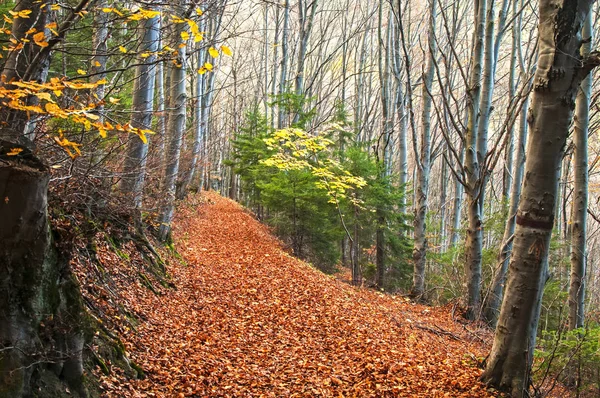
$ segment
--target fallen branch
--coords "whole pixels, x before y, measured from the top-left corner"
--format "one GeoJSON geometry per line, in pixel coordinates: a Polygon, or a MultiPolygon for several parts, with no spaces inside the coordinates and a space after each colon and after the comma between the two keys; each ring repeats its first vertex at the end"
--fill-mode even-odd
{"type": "Polygon", "coordinates": [[[436,325],[433,326],[436,328],[432,328],[425,326],[417,324],[415,324],[411,326],[413,326],[417,328],[434,334],[438,336],[447,336],[456,341],[462,341],[462,339],[456,335],[436,325]]]}

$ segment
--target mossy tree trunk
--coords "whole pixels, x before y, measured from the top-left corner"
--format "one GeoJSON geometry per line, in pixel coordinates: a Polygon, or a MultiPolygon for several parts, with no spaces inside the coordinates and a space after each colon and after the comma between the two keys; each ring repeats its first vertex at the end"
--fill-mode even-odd
{"type": "MultiPolygon", "coordinates": [[[[6,141],[0,141],[0,190],[2,199],[0,205],[0,397],[18,397],[31,395],[34,386],[48,385],[49,380],[64,380],[80,395],[85,395],[81,386],[83,371],[82,361],[83,337],[81,330],[81,302],[77,286],[65,270],[64,264],[55,251],[49,226],[47,212],[47,195],[50,176],[49,169],[26,148],[6,141]],[[14,148],[19,148],[23,151],[17,156],[6,155],[14,148]]],[[[57,396],[55,392],[35,392],[40,396],[57,396]]]]}

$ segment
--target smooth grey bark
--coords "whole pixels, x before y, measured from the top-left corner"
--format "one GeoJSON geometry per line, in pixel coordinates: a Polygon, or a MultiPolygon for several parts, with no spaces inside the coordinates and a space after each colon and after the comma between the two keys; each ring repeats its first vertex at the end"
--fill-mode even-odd
{"type": "MultiPolygon", "coordinates": [[[[281,68],[278,94],[281,100],[287,88],[286,86],[288,62],[288,48],[289,20],[290,4],[289,0],[285,0],[284,5],[284,19],[282,32],[281,53],[281,68]]],[[[285,114],[286,112],[285,107],[280,104],[278,108],[278,119],[277,128],[280,129],[284,128],[285,122],[285,114]]]]}
{"type": "Polygon", "coordinates": [[[269,55],[269,37],[268,33],[269,19],[269,4],[265,2],[264,6],[263,15],[263,29],[264,31],[263,35],[264,47],[263,51],[264,63],[264,95],[263,100],[264,114],[268,121],[269,118],[269,55]]]}
{"type": "MultiPolygon", "coordinates": [[[[192,148],[192,155],[190,163],[183,174],[177,188],[178,193],[177,197],[182,200],[187,193],[188,188],[194,179],[198,168],[198,164],[202,151],[202,145],[206,128],[208,121],[214,88],[214,73],[206,73],[196,77],[196,94],[198,98],[195,109],[195,115],[194,138],[192,148]]],[[[210,31],[213,43],[217,41],[220,35],[222,18],[227,0],[219,2],[219,7],[216,11],[216,15],[211,16],[210,31]]],[[[199,46],[198,53],[198,65],[201,66],[206,62],[206,51],[202,51],[203,47],[199,46]]],[[[206,23],[203,18],[199,26],[200,30],[204,31],[206,23]]]]}
{"type": "MultiPolygon", "coordinates": [[[[452,228],[450,238],[450,248],[456,248],[460,239],[460,231],[462,216],[462,205],[463,201],[464,187],[461,181],[456,177],[454,180],[454,196],[453,200],[452,221],[452,228]]],[[[465,150],[464,145],[461,145],[459,154],[460,158],[460,164],[464,163],[465,150]]]]}
{"type": "MultiPolygon", "coordinates": [[[[384,0],[380,0],[378,14],[378,38],[379,48],[378,67],[381,93],[382,127],[380,135],[376,145],[379,178],[384,178],[387,173],[387,161],[388,146],[393,128],[390,122],[390,83],[391,79],[389,58],[390,54],[389,39],[389,34],[384,37],[383,30],[383,20],[384,0]]],[[[376,240],[376,286],[381,289],[384,287],[385,271],[385,229],[386,219],[382,209],[379,205],[376,210],[377,217],[376,240]]]]}
{"type": "MultiPolygon", "coordinates": [[[[277,92],[278,58],[278,49],[280,46],[278,40],[279,40],[280,20],[280,10],[278,6],[276,6],[275,17],[275,24],[273,44],[273,50],[271,81],[271,87],[270,91],[271,101],[270,108],[271,112],[270,119],[270,126],[272,130],[275,128],[275,122],[276,116],[275,107],[275,103],[274,99],[277,92]]],[[[265,30],[267,30],[267,25],[265,25],[265,30]]]]}
{"type": "MultiPolygon", "coordinates": [[[[158,237],[162,241],[166,241],[171,231],[171,222],[173,218],[176,194],[176,185],[180,162],[180,156],[183,136],[186,124],[186,102],[187,98],[186,87],[186,46],[180,46],[177,51],[177,57],[176,62],[171,64],[170,69],[170,95],[169,114],[167,130],[169,137],[169,142],[167,148],[167,162],[165,168],[162,188],[164,197],[161,207],[159,219],[160,224],[158,237]]],[[[186,24],[176,24],[174,31],[174,38],[180,38],[182,32],[186,31],[186,24]]]]}
{"type": "MultiPolygon", "coordinates": [[[[158,151],[160,155],[160,159],[164,160],[166,133],[166,113],[165,104],[166,102],[165,97],[164,60],[158,60],[156,67],[156,80],[155,85],[156,91],[155,95],[156,99],[156,129],[158,145],[158,151]]],[[[162,48],[162,33],[159,33],[160,36],[159,41],[159,48],[162,48]]]]}
{"type": "MultiPolygon", "coordinates": [[[[517,17],[519,2],[515,0],[512,7],[512,14],[516,19],[512,25],[512,41],[510,57],[509,84],[509,103],[513,103],[516,99],[517,58],[517,48],[521,43],[521,37],[520,33],[521,25],[521,16],[517,17]]],[[[505,165],[503,171],[503,186],[502,197],[506,207],[511,197],[511,190],[513,178],[514,144],[514,134],[515,128],[513,123],[508,127],[508,143],[505,152],[505,165]]]]}
{"type": "Polygon", "coordinates": [[[597,55],[583,60],[580,55],[581,38],[580,31],[584,21],[591,8],[593,0],[565,0],[559,3],[549,0],[540,0],[539,5],[539,52],[530,112],[528,117],[530,137],[530,144],[527,148],[524,183],[517,213],[515,235],[509,268],[505,297],[503,301],[492,348],[485,370],[481,377],[484,382],[500,390],[510,392],[514,398],[528,396],[532,358],[540,302],[546,278],[547,261],[554,219],[558,186],[558,175],[575,103],[575,98],[580,83],[600,61],[597,55]]]}
{"type": "Polygon", "coordinates": [[[415,155],[419,157],[416,163],[416,199],[414,207],[415,214],[413,223],[414,231],[414,243],[412,255],[413,261],[413,281],[410,295],[420,300],[425,299],[425,272],[427,248],[428,244],[427,238],[426,217],[428,206],[429,184],[431,164],[431,136],[432,90],[435,68],[434,64],[437,51],[435,32],[436,28],[437,0],[430,0],[429,7],[428,50],[426,67],[422,77],[422,102],[420,149],[415,155]]]}
{"type": "MultiPolygon", "coordinates": [[[[496,325],[503,296],[504,287],[512,245],[512,241],[516,223],[516,213],[521,190],[525,160],[525,152],[527,137],[527,110],[529,102],[529,94],[521,106],[519,118],[519,133],[516,146],[516,153],[514,153],[514,127],[512,123],[509,129],[509,144],[506,150],[506,163],[503,175],[503,197],[506,204],[507,220],[498,257],[498,265],[485,306],[484,315],[487,322],[492,326],[496,325]],[[514,167],[512,163],[514,159],[514,167]]],[[[509,87],[510,103],[520,100],[516,97],[517,48],[521,45],[521,16],[514,21],[513,28],[511,56],[509,79],[509,87]]],[[[516,0],[513,4],[513,15],[517,15],[518,3],[516,0]]],[[[527,77],[523,67],[520,74],[524,83],[527,77]]]]}
{"type": "MultiPolygon", "coordinates": [[[[109,14],[102,11],[102,8],[108,7],[108,0],[96,0],[96,8],[94,12],[94,29],[92,43],[93,49],[92,66],[90,70],[91,76],[90,81],[94,83],[98,82],[106,77],[106,66],[108,58],[107,47],[109,24],[109,14]]],[[[105,84],[100,84],[94,89],[97,100],[104,100],[105,84]]],[[[104,105],[101,104],[96,108],[100,118],[99,122],[104,122],[104,105]]]]}
{"type": "MultiPolygon", "coordinates": [[[[202,131],[202,140],[201,153],[204,158],[210,159],[210,155],[207,151],[207,148],[211,133],[210,117],[212,112],[213,100],[215,89],[215,74],[211,73],[206,78],[204,85],[204,91],[200,100],[200,127],[202,131]]],[[[206,179],[206,186],[208,189],[208,168],[198,168],[196,172],[201,180],[206,179]]],[[[205,185],[202,182],[200,188],[205,185]]]]}
{"type": "MultiPolygon", "coordinates": [[[[151,129],[154,103],[154,88],[156,77],[155,53],[158,49],[160,24],[160,17],[145,19],[142,42],[142,52],[147,52],[154,54],[144,59],[140,59],[140,63],[136,68],[136,78],[134,83],[132,107],[131,127],[141,129],[151,129]]],[[[142,205],[143,191],[148,153],[148,143],[144,143],[139,136],[131,134],[128,140],[123,168],[123,176],[119,188],[126,198],[130,207],[134,209],[140,209],[142,205]]]]}
{"type": "MultiPolygon", "coordinates": [[[[586,248],[587,226],[588,192],[588,138],[590,117],[589,112],[592,87],[592,77],[590,73],[582,82],[576,98],[575,109],[573,142],[574,146],[574,191],[572,201],[571,224],[571,267],[569,297],[569,329],[584,327],[584,315],[585,283],[587,252],[586,248]]],[[[592,12],[589,12],[582,30],[582,37],[586,40],[581,49],[581,57],[589,57],[591,50],[591,37],[593,33],[592,24],[592,12]]]]}
{"type": "MultiPolygon", "coordinates": [[[[408,124],[408,117],[406,113],[405,98],[403,87],[404,82],[402,75],[402,55],[400,47],[400,31],[397,23],[394,23],[393,28],[394,38],[392,42],[393,48],[393,70],[396,87],[394,106],[396,114],[396,119],[398,120],[396,158],[397,156],[397,167],[399,178],[398,183],[405,194],[407,190],[408,176],[408,142],[407,138],[408,124]]],[[[403,194],[398,205],[398,211],[403,214],[406,214],[406,195],[403,194]]]]}
{"type": "Polygon", "coordinates": [[[508,217],[503,236],[502,243],[498,257],[498,269],[494,277],[489,295],[486,301],[485,316],[486,320],[490,325],[495,326],[498,319],[500,307],[503,297],[503,292],[507,274],[515,229],[518,203],[521,193],[525,161],[525,151],[527,139],[527,108],[529,103],[528,99],[523,102],[520,113],[519,134],[517,141],[515,159],[515,164],[513,168],[510,202],[508,208],[508,217]]]}
{"type": "MultiPolygon", "coordinates": [[[[318,0],[313,0],[307,5],[305,0],[298,0],[299,24],[300,24],[299,41],[299,46],[297,62],[297,67],[295,79],[295,94],[299,97],[304,94],[304,76],[306,56],[307,52],[309,39],[312,31],[316,11],[318,4],[318,0]]],[[[299,121],[301,110],[294,114],[293,123],[297,123],[299,121]]]]}
{"type": "Polygon", "coordinates": [[[471,66],[468,91],[468,113],[467,130],[465,136],[465,165],[466,183],[465,192],[467,196],[467,231],[465,247],[466,258],[465,263],[465,274],[467,291],[466,310],[465,315],[467,319],[476,319],[479,315],[481,296],[481,273],[483,226],[479,201],[481,190],[481,165],[479,161],[478,150],[480,143],[478,138],[479,124],[479,107],[481,95],[481,84],[484,49],[484,38],[487,4],[487,0],[476,0],[475,29],[473,35],[473,50],[471,58],[471,66]]]}
{"type": "MultiPolygon", "coordinates": [[[[488,0],[485,22],[484,46],[483,57],[484,62],[482,72],[480,100],[477,118],[477,160],[480,172],[478,184],[478,197],[480,209],[480,217],[483,219],[484,212],[485,192],[485,187],[488,176],[485,167],[485,160],[488,149],[488,135],[489,125],[492,108],[492,100],[494,85],[495,66],[494,51],[494,28],[495,0],[488,0]]],[[[483,229],[483,220],[481,224],[483,229]]]]}
{"type": "Polygon", "coordinates": [[[447,161],[441,160],[440,191],[440,198],[439,202],[440,204],[439,211],[440,217],[439,252],[444,254],[447,250],[447,208],[448,186],[448,180],[449,174],[447,161]]]}
{"type": "MultiPolygon", "coordinates": [[[[488,149],[488,141],[490,121],[493,108],[492,100],[495,87],[495,77],[500,45],[505,31],[506,16],[509,0],[503,0],[499,14],[497,24],[495,20],[495,0],[489,0],[486,20],[485,43],[483,77],[479,110],[479,119],[477,143],[478,161],[481,167],[484,167],[488,149]]],[[[481,170],[481,177],[479,198],[482,215],[484,211],[484,205],[487,181],[489,177],[490,170],[481,170]]]]}

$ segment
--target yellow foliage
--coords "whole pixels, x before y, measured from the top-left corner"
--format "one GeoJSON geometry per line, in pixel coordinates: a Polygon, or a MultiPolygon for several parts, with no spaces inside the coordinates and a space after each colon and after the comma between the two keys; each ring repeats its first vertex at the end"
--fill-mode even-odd
{"type": "Polygon", "coordinates": [[[22,152],[24,150],[21,148],[11,148],[11,150],[5,154],[8,156],[15,156],[22,152]]]}
{"type": "Polygon", "coordinates": [[[217,58],[219,55],[219,54],[218,50],[213,47],[210,47],[208,51],[211,57],[213,58],[217,58]]]}
{"type": "Polygon", "coordinates": [[[43,32],[39,32],[32,36],[35,43],[41,47],[46,47],[49,45],[46,41],[45,33],[43,32]]]}
{"type": "Polygon", "coordinates": [[[227,56],[232,56],[232,52],[230,48],[224,45],[222,45],[221,48],[222,53],[227,56]]]}
{"type": "Polygon", "coordinates": [[[9,12],[13,17],[18,18],[28,19],[30,14],[32,13],[32,10],[23,10],[16,12],[11,10],[9,12]]]}

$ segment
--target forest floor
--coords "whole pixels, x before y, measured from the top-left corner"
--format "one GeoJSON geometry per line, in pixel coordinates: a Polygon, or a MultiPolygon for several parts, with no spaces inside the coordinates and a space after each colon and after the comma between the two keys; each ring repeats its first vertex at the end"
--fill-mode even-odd
{"type": "Polygon", "coordinates": [[[121,334],[130,359],[145,371],[144,380],[130,380],[118,372],[101,378],[101,389],[106,397],[398,397],[483,397],[496,395],[477,380],[482,371],[477,367],[489,349],[490,333],[477,325],[462,322],[449,306],[439,308],[417,305],[400,296],[382,294],[370,289],[354,287],[336,277],[328,276],[289,255],[279,240],[239,205],[214,193],[206,193],[182,203],[174,228],[176,248],[187,264],[173,262],[168,269],[175,287],[163,289],[160,295],[128,293],[142,322],[131,332],[121,334]]]}

